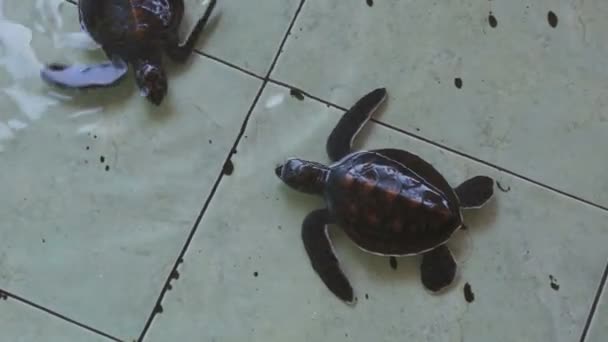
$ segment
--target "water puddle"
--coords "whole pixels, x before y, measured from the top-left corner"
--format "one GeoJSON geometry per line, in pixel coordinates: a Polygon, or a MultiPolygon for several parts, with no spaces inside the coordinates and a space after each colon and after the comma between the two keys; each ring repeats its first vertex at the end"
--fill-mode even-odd
{"type": "Polygon", "coordinates": [[[25,89],[18,84],[14,84],[10,87],[3,90],[17,105],[21,113],[25,114],[31,121],[35,121],[41,118],[50,107],[59,104],[59,100],[51,98],[45,95],[41,95],[25,89]]]}
{"type": "MultiPolygon", "coordinates": [[[[3,15],[3,10],[0,9],[0,67],[4,68],[12,77],[14,81],[17,81],[32,77],[37,77],[42,66],[31,46],[32,38],[32,31],[22,24],[6,19],[3,15]]],[[[4,8],[3,0],[0,0],[0,8],[4,8]]]]}
{"type": "MultiPolygon", "coordinates": [[[[62,6],[72,6],[63,0],[29,0],[34,3],[35,13],[33,20],[26,18],[9,18],[6,14],[10,4],[4,0],[0,0],[0,73],[5,73],[9,78],[2,81],[0,88],[0,95],[4,95],[9,100],[2,110],[0,118],[0,153],[6,150],[9,141],[18,138],[17,132],[24,130],[43,117],[48,113],[50,108],[72,100],[72,97],[61,93],[44,84],[40,78],[40,71],[44,66],[38,57],[32,45],[34,35],[51,39],[54,49],[60,51],[64,49],[87,50],[95,50],[100,47],[83,31],[73,32],[61,31],[65,24],[61,12],[62,6]],[[9,101],[17,108],[16,113],[12,113],[7,110],[10,106],[9,101]]],[[[90,108],[72,115],[72,119],[78,116],[95,114],[101,112],[102,108],[90,108]]]]}
{"type": "Polygon", "coordinates": [[[53,38],[54,46],[59,49],[64,48],[86,50],[92,51],[101,48],[98,44],[93,41],[87,33],[83,31],[76,32],[58,33],[53,34],[53,38]]]}
{"type": "Polygon", "coordinates": [[[272,96],[267,99],[265,106],[268,109],[273,108],[279,105],[283,102],[285,96],[283,95],[285,94],[276,94],[272,96]]]}

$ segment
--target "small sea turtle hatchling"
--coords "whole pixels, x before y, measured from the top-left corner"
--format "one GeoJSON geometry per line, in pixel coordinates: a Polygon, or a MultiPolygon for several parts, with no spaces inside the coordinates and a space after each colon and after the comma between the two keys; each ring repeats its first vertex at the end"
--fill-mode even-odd
{"type": "Polygon", "coordinates": [[[423,255],[420,268],[422,285],[431,292],[438,292],[452,283],[456,273],[456,263],[446,243],[455,231],[463,226],[462,209],[479,208],[492,197],[494,181],[486,176],[473,177],[453,189],[439,172],[431,165],[417,156],[399,149],[381,149],[365,151],[351,151],[353,139],[386,97],[386,89],[380,88],[368,93],[343,115],[329,136],[326,147],[328,155],[335,162],[328,166],[315,162],[292,158],[276,168],[275,174],[291,188],[306,193],[324,196],[326,208],[314,210],[306,216],[303,222],[301,235],[304,246],[313,268],[331,292],[344,301],[351,304],[355,302],[352,286],[340,267],[327,231],[327,224],[337,224],[358,247],[369,253],[385,256],[402,256],[423,255]]]}
{"type": "Polygon", "coordinates": [[[142,95],[155,105],[159,105],[167,93],[167,80],[162,63],[162,50],[174,61],[184,63],[191,54],[195,43],[206,24],[217,1],[211,0],[203,15],[196,24],[184,43],[179,42],[178,31],[184,12],[184,0],[78,0],[80,26],[101,46],[110,61],[93,65],[67,65],[55,63],[46,66],[41,72],[41,76],[44,81],[59,87],[77,89],[104,87],[116,85],[126,74],[130,63],[134,68],[136,82],[142,95]]]}

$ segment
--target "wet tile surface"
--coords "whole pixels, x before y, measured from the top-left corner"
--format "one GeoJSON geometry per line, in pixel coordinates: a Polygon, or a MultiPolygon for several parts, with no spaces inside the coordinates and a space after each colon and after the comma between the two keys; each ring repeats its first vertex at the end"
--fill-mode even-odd
{"type": "MultiPolygon", "coordinates": [[[[300,240],[300,223],[308,212],[322,205],[322,199],[288,190],[274,175],[273,167],[291,155],[327,163],[324,147],[326,136],[339,117],[340,112],[312,100],[301,101],[289,95],[289,89],[270,85],[265,90],[251,118],[237,154],[233,156],[234,174],[223,179],[179,270],[180,275],[163,301],[164,312],[156,318],[148,334],[146,341],[191,340],[201,338],[226,341],[264,341],[373,340],[381,333],[384,341],[420,340],[471,341],[575,341],[579,337],[607,258],[605,221],[608,215],[602,211],[585,205],[376,125],[364,130],[356,145],[368,148],[401,147],[423,156],[437,167],[453,185],[479,173],[495,177],[508,192],[497,191],[496,197],[483,210],[467,212],[465,220],[470,229],[458,234],[450,244],[458,260],[460,271],[455,285],[443,295],[431,296],[420,285],[417,258],[399,258],[395,272],[386,258],[367,255],[360,251],[334,226],[331,231],[340,260],[355,289],[359,302],[354,308],[346,306],[331,295],[311,269],[300,240]],[[475,299],[469,304],[462,291],[467,282],[475,299]]],[[[395,110],[389,100],[385,114],[395,110]]]]}
{"type": "MultiPolygon", "coordinates": [[[[232,146],[261,81],[199,56],[194,56],[187,65],[169,67],[170,93],[161,107],[155,108],[139,96],[131,78],[114,89],[83,92],[62,92],[62,100],[48,95],[49,88],[39,83],[36,63],[26,66],[33,71],[20,78],[9,77],[3,68],[0,121],[2,125],[0,183],[4,195],[0,196],[0,240],[4,243],[0,255],[0,287],[114,336],[130,340],[139,335],[167,276],[232,146]],[[28,93],[21,96],[14,88],[28,93]],[[200,82],[203,78],[214,82],[200,82]]],[[[73,5],[65,3],[57,14],[64,24],[59,31],[53,24],[41,23],[46,32],[34,31],[33,54],[41,62],[95,59],[77,50],[60,49],[50,38],[51,32],[74,32],[78,29],[73,5]]],[[[35,6],[29,11],[14,12],[4,4],[6,18],[18,14],[32,19],[19,29],[25,32],[42,20],[35,6]]]]}
{"type": "MultiPolygon", "coordinates": [[[[464,214],[469,230],[458,233],[449,244],[458,259],[459,272],[455,286],[440,296],[429,295],[419,282],[419,258],[399,258],[395,262],[361,253],[335,226],[330,230],[341,262],[355,289],[359,304],[350,308],[333,297],[311,269],[299,237],[303,216],[322,205],[322,199],[290,191],[274,176],[275,165],[292,155],[327,163],[324,140],[342,112],[270,83],[260,98],[237,149],[180,267],[146,336],[146,341],[196,340],[235,341],[403,340],[478,341],[579,341],[608,256],[607,212],[375,123],[362,132],[357,147],[403,147],[431,161],[454,186],[477,173],[496,177],[503,189],[485,209],[464,214]]],[[[136,341],[154,307],[164,283],[236,139],[262,82],[226,65],[197,55],[181,66],[167,62],[170,92],[162,106],[155,108],[139,96],[131,75],[116,88],[81,92],[58,91],[41,83],[38,73],[43,62],[97,62],[105,58],[80,31],[75,6],[63,0],[27,0],[14,7],[8,0],[0,0],[0,242],[0,288],[124,341],[136,341]]],[[[599,0],[522,2],[466,1],[454,4],[370,1],[335,3],[306,0],[271,77],[345,108],[375,86],[388,86],[389,101],[376,118],[397,128],[607,207],[608,201],[604,147],[606,74],[602,64],[608,55],[603,39],[608,6],[599,0]]],[[[207,54],[260,76],[268,72],[300,0],[251,2],[219,0],[212,21],[196,46],[207,54]]],[[[1,338],[12,341],[97,341],[99,337],[76,325],[19,302],[0,299],[1,338]]],[[[587,339],[596,342],[607,334],[605,292],[587,339]]],[[[207,1],[186,0],[187,20],[181,31],[184,38],[207,1]]]]}
{"type": "MultiPolygon", "coordinates": [[[[276,54],[280,44],[301,0],[272,0],[258,1],[218,0],[213,19],[210,22],[208,32],[197,44],[197,48],[204,52],[236,65],[260,76],[265,76],[276,54]]],[[[198,0],[184,0],[187,10],[185,23],[182,29],[182,38],[186,35],[189,29],[203,13],[205,2],[198,0]]]]}
{"type": "Polygon", "coordinates": [[[602,62],[608,57],[608,49],[602,37],[608,26],[603,19],[608,13],[608,4],[602,1],[573,2],[569,1],[513,1],[509,2],[465,1],[449,4],[440,3],[374,1],[371,7],[364,1],[333,2],[308,0],[296,22],[272,77],[339,105],[346,106],[369,89],[385,85],[392,95],[393,111],[382,117],[382,121],[566,192],[608,207],[608,179],[604,174],[607,155],[601,147],[607,144],[608,117],[605,110],[608,73],[602,62]],[[548,11],[557,17],[557,26],[551,27],[548,11]]]}
{"type": "Polygon", "coordinates": [[[606,287],[604,287],[602,295],[600,299],[599,305],[595,314],[587,337],[585,341],[588,342],[600,342],[605,341],[606,337],[608,334],[608,295],[606,287]]]}
{"type": "Polygon", "coordinates": [[[58,342],[71,341],[94,342],[108,342],[112,340],[91,332],[58,318],[51,316],[46,313],[32,308],[24,304],[12,299],[0,299],[0,328],[2,339],[7,341],[22,342],[39,341],[58,342]]]}

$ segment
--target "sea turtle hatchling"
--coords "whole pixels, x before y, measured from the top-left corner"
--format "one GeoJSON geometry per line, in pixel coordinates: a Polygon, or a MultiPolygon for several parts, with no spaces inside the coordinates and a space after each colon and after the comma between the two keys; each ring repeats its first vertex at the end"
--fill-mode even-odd
{"type": "Polygon", "coordinates": [[[79,0],[78,5],[80,25],[103,50],[110,61],[92,65],[66,65],[57,63],[49,64],[40,71],[42,79],[52,85],[64,88],[79,89],[115,86],[127,73],[129,63],[134,67],[135,79],[142,95],[155,105],[160,105],[167,92],[167,80],[162,63],[162,50],[176,62],[185,62],[192,53],[196,41],[203,30],[216,4],[216,0],[210,0],[203,15],[195,25],[185,42],[179,43],[178,30],[184,14],[184,0],[79,0]]]}
{"type": "Polygon", "coordinates": [[[326,228],[330,224],[337,224],[360,249],[373,254],[384,256],[402,256],[423,255],[420,267],[422,285],[431,292],[438,292],[452,283],[456,273],[456,263],[446,243],[455,231],[464,226],[461,209],[480,208],[493,196],[494,180],[485,176],[473,177],[453,189],[435,168],[419,157],[404,150],[386,148],[366,151],[351,151],[353,139],[387,96],[385,88],[379,88],[365,95],[343,115],[329,136],[326,145],[327,154],[334,163],[328,166],[313,161],[291,158],[275,169],[276,175],[290,187],[301,192],[323,196],[326,208],[314,210],[303,219],[301,234],[304,246],[313,268],[331,292],[347,303],[354,304],[355,298],[349,281],[341,269],[326,228]]]}

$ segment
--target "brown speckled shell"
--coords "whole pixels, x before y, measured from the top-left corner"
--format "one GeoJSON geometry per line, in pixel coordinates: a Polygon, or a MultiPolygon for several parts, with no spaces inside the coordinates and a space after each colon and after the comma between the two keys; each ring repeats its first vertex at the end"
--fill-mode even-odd
{"type": "Polygon", "coordinates": [[[393,149],[357,152],[332,165],[326,186],[325,197],[330,212],[336,221],[359,247],[372,253],[387,255],[408,255],[421,253],[444,243],[461,226],[462,220],[458,200],[452,188],[436,169],[420,158],[405,151],[393,149]]]}
{"type": "Polygon", "coordinates": [[[105,0],[101,1],[93,0],[79,0],[79,16],[81,25],[92,37],[96,41],[106,48],[115,49],[124,49],[134,45],[160,44],[171,34],[176,31],[184,12],[183,0],[105,0]]]}

